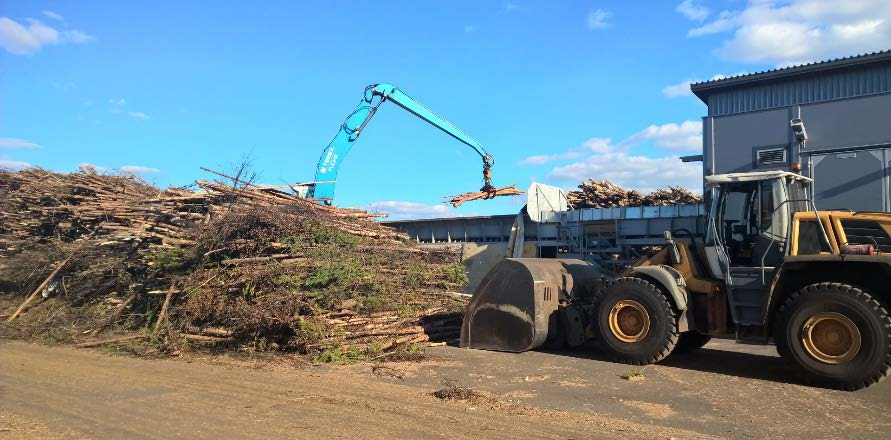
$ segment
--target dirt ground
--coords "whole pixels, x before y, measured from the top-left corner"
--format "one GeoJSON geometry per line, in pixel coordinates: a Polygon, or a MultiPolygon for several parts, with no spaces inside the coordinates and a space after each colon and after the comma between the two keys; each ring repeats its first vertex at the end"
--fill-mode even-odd
{"type": "Polygon", "coordinates": [[[430,348],[431,360],[423,362],[311,367],[292,358],[279,356],[262,359],[219,358],[137,359],[92,351],[9,342],[0,344],[0,438],[18,439],[321,438],[557,438],[885,438],[891,424],[891,381],[854,393],[826,390],[795,384],[770,347],[741,346],[728,341],[714,341],[701,351],[643,369],[643,381],[628,381],[619,377],[630,367],[602,361],[589,351],[507,354],[442,347],[430,348]],[[472,388],[485,396],[469,401],[441,401],[430,394],[447,384],[472,388]]]}

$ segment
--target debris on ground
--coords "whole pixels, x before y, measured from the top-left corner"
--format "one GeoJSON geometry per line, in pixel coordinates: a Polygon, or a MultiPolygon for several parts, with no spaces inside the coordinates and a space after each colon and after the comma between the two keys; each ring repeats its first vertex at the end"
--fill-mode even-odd
{"type": "Polygon", "coordinates": [[[445,203],[451,204],[454,207],[458,207],[465,202],[477,200],[488,199],[501,196],[511,196],[524,194],[524,191],[516,189],[516,185],[511,185],[489,191],[482,191],[470,192],[457,195],[448,196],[444,196],[444,198],[448,199],[445,203]]]}
{"type": "Polygon", "coordinates": [[[428,341],[452,341],[460,334],[460,312],[467,299],[452,292],[461,291],[468,278],[458,256],[453,251],[420,249],[402,233],[373,221],[375,216],[360,210],[321,205],[278,188],[254,184],[240,172],[231,176],[213,171],[230,181],[197,181],[191,187],[160,189],[131,174],[107,174],[85,166],[76,173],[62,174],[35,168],[14,172],[0,171],[0,317],[0,335],[86,345],[136,346],[135,351],[174,353],[197,345],[217,349],[276,350],[310,354],[319,360],[410,359],[428,341]]]}
{"type": "Polygon", "coordinates": [[[475,402],[486,399],[484,395],[470,388],[458,386],[453,384],[450,384],[445,387],[437,390],[432,393],[433,396],[439,399],[446,400],[455,400],[471,402],[475,402]]]}
{"type": "Polygon", "coordinates": [[[620,378],[630,381],[641,381],[645,379],[643,375],[643,370],[628,370],[620,375],[620,378]]]}
{"type": "Polygon", "coordinates": [[[679,204],[689,204],[702,203],[702,197],[680,186],[670,186],[664,189],[658,189],[646,195],[634,190],[629,190],[621,187],[608,180],[596,180],[591,178],[587,181],[582,183],[578,186],[579,190],[568,192],[567,200],[574,209],[591,208],[605,208],[629,206],[657,206],[679,204]]]}

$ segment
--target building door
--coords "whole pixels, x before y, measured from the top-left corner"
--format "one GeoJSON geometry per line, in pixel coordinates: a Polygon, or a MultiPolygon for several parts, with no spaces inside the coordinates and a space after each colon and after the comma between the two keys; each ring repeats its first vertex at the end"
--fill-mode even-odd
{"type": "Polygon", "coordinates": [[[810,155],[810,175],[814,180],[814,199],[818,208],[822,210],[839,209],[851,209],[855,211],[888,211],[887,201],[884,150],[878,149],[814,154],[810,155]]]}

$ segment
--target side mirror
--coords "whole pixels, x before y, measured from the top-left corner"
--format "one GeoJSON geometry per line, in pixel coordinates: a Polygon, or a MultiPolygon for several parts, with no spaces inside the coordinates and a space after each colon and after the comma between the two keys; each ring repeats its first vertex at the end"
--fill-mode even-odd
{"type": "Polygon", "coordinates": [[[672,240],[672,235],[670,231],[666,230],[663,234],[664,238],[667,242],[671,242],[672,240]]]}

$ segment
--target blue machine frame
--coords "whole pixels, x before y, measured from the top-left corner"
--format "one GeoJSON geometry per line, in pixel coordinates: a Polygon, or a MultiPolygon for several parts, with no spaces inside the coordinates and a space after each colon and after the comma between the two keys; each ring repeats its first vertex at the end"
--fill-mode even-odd
{"type": "Polygon", "coordinates": [[[307,196],[326,204],[332,204],[339,166],[365,127],[383,102],[389,100],[418,117],[472,148],[483,160],[484,186],[482,190],[487,191],[492,189],[489,181],[490,169],[494,162],[492,156],[488,154],[481,144],[444,119],[391,84],[383,83],[367,86],[362,100],[357,107],[346,119],[333,139],[323,151],[318,163],[314,182],[310,184],[307,196]]]}

